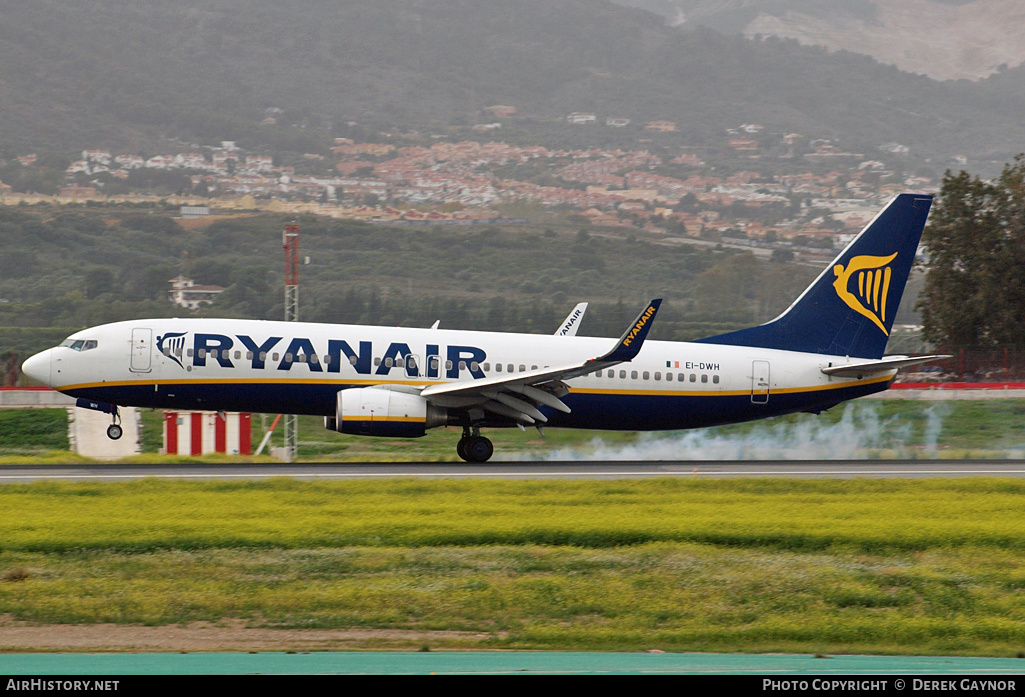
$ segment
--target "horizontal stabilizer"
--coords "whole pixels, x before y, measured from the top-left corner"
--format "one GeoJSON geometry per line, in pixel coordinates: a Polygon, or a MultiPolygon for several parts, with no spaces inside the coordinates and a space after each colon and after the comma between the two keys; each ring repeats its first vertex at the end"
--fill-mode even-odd
{"type": "Polygon", "coordinates": [[[820,371],[826,375],[844,377],[863,377],[867,375],[893,370],[909,366],[952,357],[948,355],[932,355],[916,357],[894,356],[875,360],[837,366],[823,367],[820,371]]]}

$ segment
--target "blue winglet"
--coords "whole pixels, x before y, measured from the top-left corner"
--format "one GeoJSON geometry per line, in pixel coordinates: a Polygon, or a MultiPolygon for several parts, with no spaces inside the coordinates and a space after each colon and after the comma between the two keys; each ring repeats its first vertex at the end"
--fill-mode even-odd
{"type": "Polygon", "coordinates": [[[653,299],[638,316],[622,336],[613,350],[601,357],[594,359],[595,362],[625,362],[630,361],[638,354],[649,331],[662,300],[658,299],[653,299]]]}

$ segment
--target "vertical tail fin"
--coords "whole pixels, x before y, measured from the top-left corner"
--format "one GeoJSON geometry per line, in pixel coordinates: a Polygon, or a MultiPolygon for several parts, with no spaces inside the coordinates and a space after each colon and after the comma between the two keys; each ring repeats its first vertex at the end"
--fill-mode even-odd
{"type": "Polygon", "coordinates": [[[783,314],[766,324],[700,340],[699,343],[747,346],[825,354],[877,358],[883,355],[896,312],[909,275],[932,202],[932,196],[904,193],[895,197],[783,314]]]}

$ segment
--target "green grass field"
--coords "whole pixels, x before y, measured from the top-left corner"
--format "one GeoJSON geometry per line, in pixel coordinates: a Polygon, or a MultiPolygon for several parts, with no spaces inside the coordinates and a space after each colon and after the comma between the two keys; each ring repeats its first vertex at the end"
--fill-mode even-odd
{"type": "MultiPolygon", "coordinates": [[[[465,633],[432,640],[431,648],[869,653],[1014,656],[1025,650],[1025,481],[992,479],[926,480],[706,480],[536,481],[399,480],[308,483],[294,480],[198,483],[155,480],[110,484],[44,483],[0,486],[0,618],[37,624],[101,623],[165,625],[230,619],[261,627],[456,630],[465,633]]],[[[655,435],[550,430],[546,439],[534,431],[491,431],[504,457],[694,457],[853,453],[866,457],[1022,456],[1025,400],[925,403],[900,400],[856,403],[816,417],[801,415],[705,431],[655,435]]],[[[300,420],[301,458],[313,460],[453,460],[456,429],[441,429],[415,440],[351,438],[324,430],[317,418],[300,420]]],[[[33,410],[29,420],[0,411],[0,462],[78,462],[66,449],[64,410],[33,410]]],[[[144,462],[158,462],[160,413],[144,411],[144,462]]],[[[357,648],[422,648],[399,639],[365,638],[357,648]]]]}
{"type": "MultiPolygon", "coordinates": [[[[115,484],[31,484],[0,487],[0,615],[37,624],[110,622],[170,625],[197,620],[243,619],[253,626],[289,628],[406,628],[467,631],[474,636],[441,640],[432,648],[621,650],[850,652],[1013,656],[1025,649],[1024,482],[993,479],[906,481],[689,480],[551,481],[388,480],[309,483],[283,479],[264,482],[197,483],[149,480],[115,484]]],[[[367,639],[366,648],[404,646],[367,639]]]]}
{"type": "MultiPolygon", "coordinates": [[[[536,429],[493,429],[485,432],[496,445],[496,459],[585,459],[596,456],[629,459],[734,459],[789,457],[794,459],[846,457],[869,458],[896,457],[900,458],[1025,457],[1025,400],[997,399],[993,400],[932,402],[913,400],[864,400],[839,406],[820,415],[798,414],[745,424],[691,431],[649,433],[548,429],[543,437],[536,429]]],[[[299,459],[310,461],[458,461],[454,448],[460,431],[452,427],[429,430],[426,437],[415,439],[386,439],[349,436],[326,430],[321,417],[299,417],[299,459]]],[[[143,411],[144,452],[157,452],[161,446],[160,412],[143,411]]],[[[254,448],[273,419],[253,417],[254,448]]],[[[280,426],[271,443],[281,445],[282,438],[280,426]]]]}
{"type": "MultiPolygon", "coordinates": [[[[496,459],[584,459],[598,457],[629,459],[751,459],[775,457],[804,458],[931,458],[996,457],[1025,458],[1025,400],[998,399],[933,402],[910,400],[865,400],[842,405],[820,415],[799,414],[745,424],[692,431],[649,433],[548,429],[543,437],[537,430],[493,429],[485,432],[496,444],[496,459]]],[[[458,461],[454,448],[460,434],[456,427],[433,429],[422,439],[373,438],[349,436],[326,430],[320,417],[299,417],[299,459],[309,461],[458,461]]],[[[55,462],[68,449],[67,418],[64,409],[0,410],[0,463],[55,462]]],[[[162,412],[142,409],[141,456],[132,459],[136,462],[156,461],[155,455],[162,447],[162,412]]],[[[255,449],[273,420],[272,416],[253,416],[253,441],[255,449]]],[[[270,444],[282,445],[282,430],[279,426],[270,444]]]]}

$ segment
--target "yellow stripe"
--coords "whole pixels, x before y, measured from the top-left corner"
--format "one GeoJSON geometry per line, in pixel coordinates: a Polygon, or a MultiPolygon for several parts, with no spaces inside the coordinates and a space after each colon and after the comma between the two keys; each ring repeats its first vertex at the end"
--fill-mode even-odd
{"type": "Polygon", "coordinates": [[[874,281],[873,302],[873,307],[877,314],[879,313],[879,298],[880,285],[883,274],[881,270],[876,272],[874,281]]]}
{"type": "MultiPolygon", "coordinates": [[[[152,382],[142,380],[77,384],[58,387],[59,392],[94,388],[151,385],[155,384],[163,386],[190,386],[214,384],[232,385],[237,384],[346,385],[406,385],[415,386],[454,383],[419,381],[329,380],[275,379],[210,379],[206,380],[171,380],[152,382]]],[[[751,394],[751,389],[737,390],[693,390],[687,391],[665,390],[649,390],[586,388],[571,387],[569,392],[581,394],[606,394],[640,396],[739,396],[751,394]]],[[[769,394],[790,394],[839,389],[857,385],[875,384],[891,380],[890,375],[868,380],[849,380],[845,382],[777,389],[771,389],[769,394]]],[[[473,386],[469,381],[466,386],[473,386]]]]}
{"type": "Polygon", "coordinates": [[[374,416],[370,417],[354,416],[343,416],[343,421],[364,421],[387,422],[420,423],[426,422],[426,418],[408,417],[386,417],[374,416]]]}
{"type": "MultiPolygon", "coordinates": [[[[636,390],[614,390],[570,387],[570,392],[581,394],[606,394],[640,396],[693,396],[704,397],[727,396],[741,396],[753,394],[750,389],[717,391],[713,390],[702,391],[636,390]]],[[[852,380],[842,383],[838,383],[777,389],[768,390],[771,395],[786,394],[793,394],[841,389],[852,386],[876,384],[891,380],[890,375],[869,380],[852,380]]]]}
{"type": "Polygon", "coordinates": [[[886,318],[886,303],[892,272],[891,268],[888,265],[885,270],[885,274],[882,293],[881,319],[885,324],[886,318]]]}
{"type": "Polygon", "coordinates": [[[108,387],[137,386],[141,385],[150,386],[155,384],[160,386],[199,385],[205,385],[274,384],[343,385],[364,385],[368,386],[383,385],[393,385],[426,386],[438,384],[449,384],[436,381],[396,381],[374,380],[344,379],[298,379],[244,378],[233,379],[223,378],[212,378],[195,380],[191,379],[149,381],[151,380],[112,381],[97,383],[86,383],[61,386],[57,388],[61,391],[108,387]]]}

